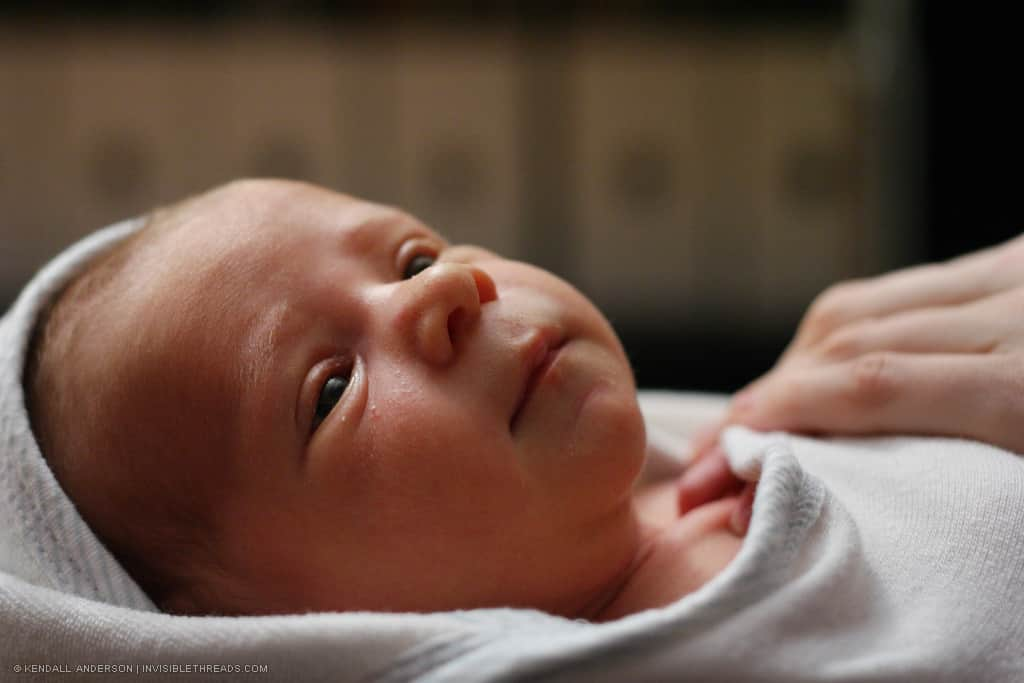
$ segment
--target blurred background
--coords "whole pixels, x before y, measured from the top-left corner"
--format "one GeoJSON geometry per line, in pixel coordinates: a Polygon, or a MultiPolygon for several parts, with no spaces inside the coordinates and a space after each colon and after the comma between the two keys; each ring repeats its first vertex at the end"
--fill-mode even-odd
{"type": "Polygon", "coordinates": [[[1021,230],[1009,199],[1014,196],[1019,116],[1010,107],[1020,79],[1012,67],[1009,11],[902,0],[546,3],[490,2],[347,2],[0,2],[0,304],[5,309],[29,275],[62,246],[99,227],[241,175],[301,178],[404,208],[455,241],[476,243],[551,269],[583,289],[604,310],[623,339],[642,386],[731,392],[771,366],[815,294],[832,282],[949,256],[1009,238],[1021,230]]]}

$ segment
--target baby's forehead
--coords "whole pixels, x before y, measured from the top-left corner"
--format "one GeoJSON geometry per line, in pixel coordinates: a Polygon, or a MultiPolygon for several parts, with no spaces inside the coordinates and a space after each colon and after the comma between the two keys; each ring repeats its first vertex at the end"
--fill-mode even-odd
{"type": "Polygon", "coordinates": [[[428,235],[442,240],[436,232],[408,213],[392,207],[298,183],[272,183],[252,182],[243,184],[235,191],[222,198],[201,218],[200,241],[210,243],[197,245],[198,255],[221,256],[233,259],[271,257],[285,254],[290,250],[310,247],[341,252],[355,256],[368,254],[403,233],[428,235]],[[247,254],[228,253],[242,251],[247,254]]]}
{"type": "Polygon", "coordinates": [[[408,235],[439,237],[409,213],[299,183],[272,181],[246,181],[232,185],[185,208],[184,215],[171,217],[170,229],[155,224],[157,237],[137,263],[138,280],[146,285],[138,300],[150,308],[161,302],[172,313],[185,318],[206,317],[220,313],[228,324],[241,316],[266,315],[266,307],[284,292],[274,284],[307,280],[316,263],[332,260],[335,255],[359,258],[381,253],[408,235]]]}
{"type": "Polygon", "coordinates": [[[139,279],[146,283],[140,300],[151,302],[170,298],[169,308],[183,315],[208,309],[211,316],[219,310],[233,319],[246,310],[258,312],[285,291],[274,285],[315,279],[313,274],[326,272],[320,266],[335,268],[343,262],[335,257],[370,263],[373,257],[387,258],[409,236],[444,242],[440,236],[411,215],[397,209],[297,183],[273,181],[248,181],[231,185],[184,208],[183,215],[170,217],[168,230],[162,225],[153,226],[159,235],[149,253],[140,259],[139,279]]]}
{"type": "Polygon", "coordinates": [[[218,224],[238,227],[245,230],[264,231],[282,227],[292,230],[299,228],[339,231],[348,231],[365,226],[383,228],[393,224],[414,225],[428,229],[414,217],[396,208],[302,183],[286,181],[264,181],[256,180],[233,183],[212,199],[211,213],[218,224]]]}

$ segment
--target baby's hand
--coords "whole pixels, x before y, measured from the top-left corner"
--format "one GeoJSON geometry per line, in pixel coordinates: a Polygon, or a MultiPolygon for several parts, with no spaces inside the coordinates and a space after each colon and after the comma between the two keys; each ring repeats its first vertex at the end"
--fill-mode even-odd
{"type": "Polygon", "coordinates": [[[756,489],[756,482],[746,482],[737,477],[730,468],[724,451],[717,444],[700,450],[691,464],[676,482],[676,498],[679,516],[701,505],[728,496],[738,495],[738,500],[730,518],[730,528],[739,536],[745,535],[749,526],[756,489]]]}
{"type": "Polygon", "coordinates": [[[738,535],[742,536],[747,533],[752,515],[752,510],[757,484],[756,482],[746,482],[740,494],[737,507],[734,509],[730,519],[730,525],[733,531],[738,535]]]}
{"type": "Polygon", "coordinates": [[[733,473],[727,461],[725,453],[715,444],[708,447],[695,449],[695,458],[676,482],[676,498],[679,514],[681,515],[701,505],[728,495],[735,495],[743,489],[745,483],[733,473]]]}

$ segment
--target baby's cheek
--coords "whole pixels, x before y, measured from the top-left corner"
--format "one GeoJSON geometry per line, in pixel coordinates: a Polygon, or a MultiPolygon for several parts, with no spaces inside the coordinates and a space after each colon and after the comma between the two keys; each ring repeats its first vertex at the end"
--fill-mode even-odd
{"type": "Polygon", "coordinates": [[[637,405],[632,387],[623,382],[616,382],[609,385],[599,385],[583,398],[583,404],[567,435],[559,440],[560,452],[555,455],[552,462],[554,478],[567,490],[579,489],[577,494],[600,506],[607,505],[609,501],[621,500],[623,495],[628,495],[642,468],[645,454],[645,430],[642,416],[637,405]]]}

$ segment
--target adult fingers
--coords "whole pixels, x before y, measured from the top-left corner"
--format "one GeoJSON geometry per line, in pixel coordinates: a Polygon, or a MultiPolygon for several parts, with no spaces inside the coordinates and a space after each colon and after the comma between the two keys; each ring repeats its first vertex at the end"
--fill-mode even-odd
{"type": "Polygon", "coordinates": [[[731,407],[730,421],[758,429],[851,434],[908,433],[971,437],[1024,454],[1024,364],[1012,355],[914,354],[874,352],[845,362],[780,369],[763,379],[752,392],[743,394],[731,407]]]}
{"type": "MultiPolygon", "coordinates": [[[[1015,270],[1005,266],[995,267],[1006,261],[1005,254],[1010,245],[1003,245],[1003,250],[995,248],[943,263],[917,266],[869,279],[844,282],[832,286],[815,299],[799,327],[795,338],[786,355],[820,341],[840,328],[855,322],[915,309],[955,305],[976,300],[1018,285],[1021,278],[1015,270]]],[[[1021,250],[1014,244],[1013,254],[1021,250]]]]}
{"type": "MultiPolygon", "coordinates": [[[[880,318],[869,319],[848,325],[831,334],[799,355],[800,362],[840,361],[876,351],[894,351],[908,353],[986,353],[1009,346],[1021,333],[1017,320],[1024,311],[1024,298],[1020,289],[962,305],[919,309],[880,318]]],[[[795,363],[799,357],[793,355],[788,362],[795,363]]]]}

